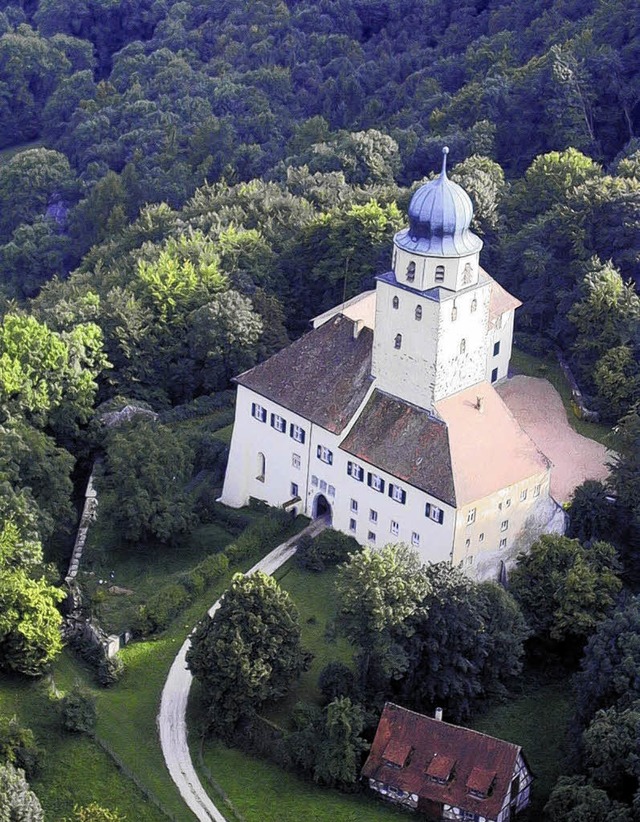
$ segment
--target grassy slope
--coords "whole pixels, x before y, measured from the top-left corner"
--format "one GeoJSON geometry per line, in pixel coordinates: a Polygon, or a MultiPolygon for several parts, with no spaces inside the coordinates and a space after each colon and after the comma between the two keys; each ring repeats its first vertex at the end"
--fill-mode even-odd
{"type": "Polygon", "coordinates": [[[572,399],[570,386],[560,366],[555,358],[549,357],[542,359],[514,348],[511,359],[511,369],[516,373],[547,379],[554,387],[560,395],[566,410],[569,423],[577,433],[610,447],[609,436],[611,429],[604,425],[585,421],[576,417],[571,404],[572,399]]]}

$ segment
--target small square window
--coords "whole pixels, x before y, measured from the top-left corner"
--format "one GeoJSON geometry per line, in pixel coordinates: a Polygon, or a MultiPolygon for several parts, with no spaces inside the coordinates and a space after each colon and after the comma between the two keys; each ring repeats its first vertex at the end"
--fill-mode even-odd
{"type": "Polygon", "coordinates": [[[357,523],[355,519],[351,518],[349,522],[349,529],[351,532],[355,532],[357,528],[357,523]]]}
{"type": "Polygon", "coordinates": [[[278,431],[282,433],[286,431],[286,422],[284,418],[277,414],[272,413],[270,423],[273,428],[278,431]]]}
{"type": "Polygon", "coordinates": [[[267,413],[266,409],[262,406],[256,403],[252,403],[252,416],[261,422],[265,422],[267,417],[267,413]]]}
{"type": "Polygon", "coordinates": [[[317,487],[319,481],[317,476],[313,475],[312,474],[311,480],[311,484],[313,487],[317,487]]]}
{"type": "Polygon", "coordinates": [[[505,548],[507,544],[507,539],[505,538],[501,538],[500,540],[499,547],[501,548],[505,548]]]}
{"type": "Polygon", "coordinates": [[[484,540],[485,536],[484,532],[483,532],[479,534],[479,538],[478,538],[480,543],[482,543],[484,540]]]}
{"type": "Polygon", "coordinates": [[[526,489],[520,492],[520,501],[525,501],[527,498],[527,489],[526,489]]]}
{"type": "Polygon", "coordinates": [[[498,368],[494,368],[491,373],[491,383],[493,383],[497,381],[498,377],[498,368]]]}
{"type": "Polygon", "coordinates": [[[321,479],[319,485],[321,493],[322,492],[326,492],[327,490],[327,483],[326,481],[321,479]]]}
{"type": "Polygon", "coordinates": [[[369,516],[369,520],[374,523],[377,523],[378,519],[378,514],[376,510],[372,509],[370,509],[369,516]]]}
{"type": "Polygon", "coordinates": [[[299,470],[301,467],[301,457],[299,454],[293,453],[292,456],[292,465],[294,468],[299,470]]]}
{"type": "Polygon", "coordinates": [[[367,540],[373,543],[377,542],[376,541],[376,536],[375,532],[370,531],[369,530],[367,540]]]}
{"type": "Polygon", "coordinates": [[[500,530],[502,531],[506,531],[508,528],[509,521],[507,520],[505,520],[501,522],[501,526],[500,530]]]}
{"type": "Polygon", "coordinates": [[[437,265],[435,271],[435,282],[443,282],[445,275],[445,267],[441,265],[437,265]]]}
{"type": "Polygon", "coordinates": [[[290,487],[290,491],[291,497],[297,497],[299,494],[299,487],[297,483],[293,482],[292,482],[290,487]]]}
{"type": "Polygon", "coordinates": [[[350,504],[350,509],[353,513],[357,513],[358,511],[358,501],[354,499],[351,499],[350,504]]]}
{"type": "Polygon", "coordinates": [[[325,446],[321,445],[317,445],[317,458],[326,463],[332,466],[333,460],[333,454],[331,450],[325,446]]]}
{"type": "Polygon", "coordinates": [[[328,485],[327,492],[329,496],[334,497],[335,497],[335,487],[332,485],[328,485]]]}
{"type": "Polygon", "coordinates": [[[494,343],[493,350],[493,356],[497,356],[499,354],[500,350],[500,341],[498,341],[494,343]]]}
{"type": "Polygon", "coordinates": [[[300,426],[292,423],[290,426],[290,435],[293,440],[302,444],[305,442],[305,433],[304,429],[300,426]]]}
{"type": "Polygon", "coordinates": [[[540,496],[541,489],[541,485],[539,484],[537,484],[534,488],[533,492],[533,496],[536,497],[540,496]]]}
{"type": "Polygon", "coordinates": [[[358,481],[363,481],[364,477],[364,469],[360,466],[355,463],[349,461],[347,464],[347,474],[358,481]]]}
{"type": "Polygon", "coordinates": [[[399,532],[399,524],[396,520],[391,520],[390,525],[390,533],[394,536],[398,536],[399,532]]]}
{"type": "Polygon", "coordinates": [[[411,541],[412,546],[417,547],[419,547],[420,543],[420,535],[416,532],[412,532],[411,541]]]}
{"type": "Polygon", "coordinates": [[[467,517],[467,524],[471,524],[475,522],[476,516],[476,509],[474,508],[468,512],[467,517]]]}

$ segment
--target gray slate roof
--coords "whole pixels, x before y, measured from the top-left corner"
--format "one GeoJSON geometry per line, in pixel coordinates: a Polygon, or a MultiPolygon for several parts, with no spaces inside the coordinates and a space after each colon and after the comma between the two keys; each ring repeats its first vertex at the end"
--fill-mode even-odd
{"type": "Polygon", "coordinates": [[[343,315],[338,315],[318,328],[311,331],[264,362],[238,376],[235,382],[246,387],[335,434],[340,434],[362,402],[371,383],[371,355],[373,331],[365,326],[354,339],[354,322],[343,315]]]}

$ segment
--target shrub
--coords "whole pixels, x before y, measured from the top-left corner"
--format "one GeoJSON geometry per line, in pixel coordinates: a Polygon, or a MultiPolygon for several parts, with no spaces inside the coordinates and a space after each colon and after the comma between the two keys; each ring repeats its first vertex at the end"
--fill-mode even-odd
{"type": "Polygon", "coordinates": [[[151,597],[147,603],[140,606],[138,627],[142,633],[153,633],[167,627],[171,621],[190,601],[190,596],[184,585],[174,583],[164,587],[151,597]]]}
{"type": "Polygon", "coordinates": [[[77,683],[71,692],[65,695],[61,701],[61,716],[64,729],[74,733],[92,734],[95,728],[97,714],[95,697],[85,688],[77,683]]]}
{"type": "Polygon", "coordinates": [[[222,576],[227,572],[229,565],[228,557],[223,553],[208,555],[194,570],[204,578],[206,584],[210,584],[214,581],[222,576]]]}
{"type": "Polygon", "coordinates": [[[33,732],[28,728],[21,726],[16,717],[10,717],[0,716],[0,763],[7,762],[25,771],[27,779],[32,779],[39,773],[42,755],[42,750],[36,743],[33,732]]]}
{"type": "Polygon", "coordinates": [[[184,587],[187,592],[194,596],[200,595],[205,589],[207,582],[204,575],[198,566],[197,566],[189,572],[185,572],[178,577],[178,584],[184,587]]]}
{"type": "Polygon", "coordinates": [[[97,668],[96,676],[99,684],[103,687],[109,687],[115,684],[121,679],[124,672],[124,663],[120,657],[118,655],[111,657],[102,656],[97,668]]]}
{"type": "Polygon", "coordinates": [[[347,697],[354,698],[356,689],[354,673],[347,665],[339,661],[332,661],[325,666],[320,673],[318,683],[320,689],[327,703],[331,702],[338,697],[349,696],[347,697]]]}
{"type": "Polygon", "coordinates": [[[297,563],[305,569],[315,571],[322,571],[328,566],[333,566],[346,561],[351,553],[361,548],[355,539],[332,529],[326,529],[313,539],[305,535],[299,540],[296,556],[297,563]]]}

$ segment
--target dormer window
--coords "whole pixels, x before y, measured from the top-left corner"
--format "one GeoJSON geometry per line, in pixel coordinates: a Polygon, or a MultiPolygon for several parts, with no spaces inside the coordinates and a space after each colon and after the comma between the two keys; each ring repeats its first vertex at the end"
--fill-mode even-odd
{"type": "Polygon", "coordinates": [[[417,305],[415,309],[415,319],[419,322],[422,318],[422,307],[421,305],[417,305]]]}
{"type": "Polygon", "coordinates": [[[414,282],[415,278],[416,265],[413,261],[408,264],[406,275],[407,282],[414,282]]]}
{"type": "Polygon", "coordinates": [[[496,780],[497,774],[495,771],[486,770],[478,767],[474,767],[471,772],[467,781],[466,785],[469,795],[478,799],[485,799],[492,795],[496,780]]]}
{"type": "Polygon", "coordinates": [[[386,746],[382,755],[385,764],[390,767],[400,769],[410,764],[412,754],[414,750],[412,746],[404,741],[391,739],[386,746]]]}
{"type": "Polygon", "coordinates": [[[394,344],[394,348],[397,349],[401,349],[402,343],[402,335],[398,333],[395,337],[394,344]]]}
{"type": "Polygon", "coordinates": [[[444,282],[445,272],[445,267],[442,265],[437,265],[435,271],[435,282],[437,283],[444,282]]]}
{"type": "Polygon", "coordinates": [[[392,300],[392,305],[393,309],[398,309],[399,307],[399,298],[396,296],[394,296],[392,300]]]}
{"type": "Polygon", "coordinates": [[[426,776],[431,781],[441,785],[447,785],[453,776],[456,760],[448,756],[435,753],[433,756],[426,769],[426,776]]]}

